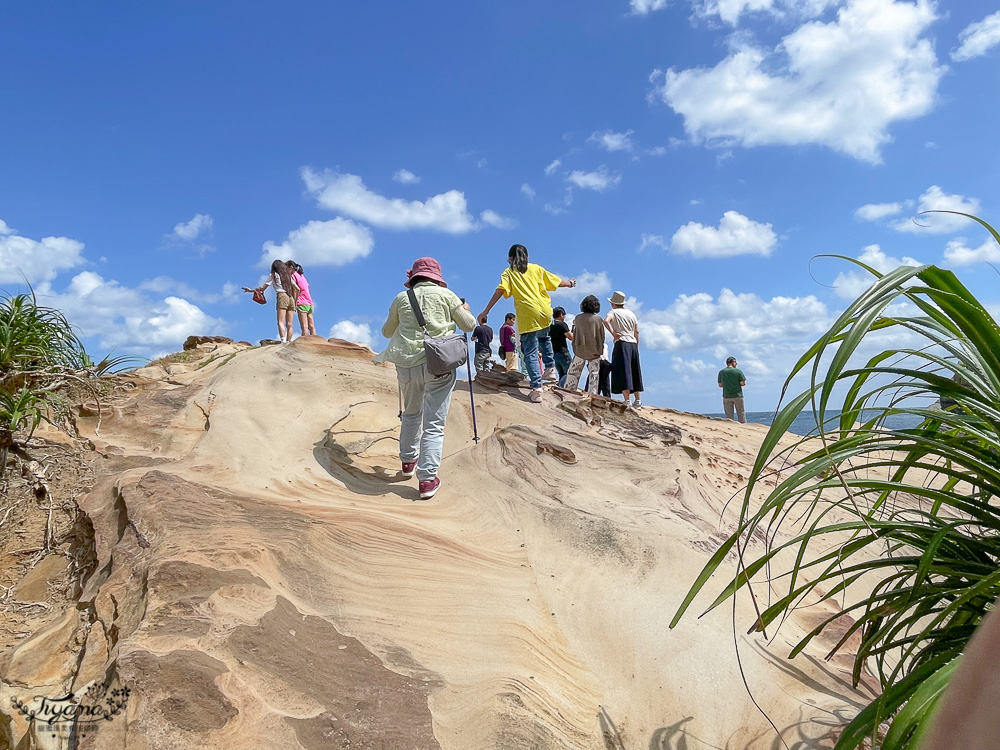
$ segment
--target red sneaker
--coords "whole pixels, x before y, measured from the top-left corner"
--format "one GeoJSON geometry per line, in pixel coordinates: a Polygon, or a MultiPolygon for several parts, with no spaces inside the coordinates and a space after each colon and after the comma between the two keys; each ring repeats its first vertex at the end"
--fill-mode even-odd
{"type": "Polygon", "coordinates": [[[402,462],[401,475],[406,478],[409,478],[414,476],[417,464],[417,460],[412,462],[402,462]]]}
{"type": "Polygon", "coordinates": [[[436,477],[430,480],[424,480],[419,482],[418,487],[420,499],[425,500],[432,498],[441,486],[441,482],[440,478],[436,477]]]}

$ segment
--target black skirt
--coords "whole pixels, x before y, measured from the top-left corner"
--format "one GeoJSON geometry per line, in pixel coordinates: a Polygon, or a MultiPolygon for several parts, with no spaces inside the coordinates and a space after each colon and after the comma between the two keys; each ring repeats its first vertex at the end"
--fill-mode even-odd
{"type": "Polygon", "coordinates": [[[615,342],[612,354],[611,371],[611,391],[616,394],[620,394],[626,390],[635,393],[643,391],[643,388],[638,347],[636,343],[619,340],[615,342]]]}

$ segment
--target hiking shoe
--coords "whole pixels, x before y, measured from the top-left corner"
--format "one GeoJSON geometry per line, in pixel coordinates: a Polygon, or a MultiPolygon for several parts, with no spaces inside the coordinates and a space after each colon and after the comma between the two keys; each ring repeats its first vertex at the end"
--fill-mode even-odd
{"type": "Polygon", "coordinates": [[[440,478],[436,477],[429,480],[423,480],[419,482],[418,487],[420,499],[425,500],[432,498],[441,486],[441,482],[440,478]]]}
{"type": "Polygon", "coordinates": [[[636,397],[633,404],[634,408],[638,410],[642,408],[642,404],[641,399],[637,398],[636,397]]]}
{"type": "Polygon", "coordinates": [[[539,387],[539,389],[531,389],[529,398],[532,403],[542,403],[542,391],[539,387]]]}
{"type": "Polygon", "coordinates": [[[545,369],[542,375],[542,381],[548,381],[553,382],[558,381],[559,377],[557,371],[553,366],[549,368],[545,369]]]}
{"type": "Polygon", "coordinates": [[[411,462],[402,462],[401,475],[406,478],[413,477],[416,469],[417,461],[411,462]]]}

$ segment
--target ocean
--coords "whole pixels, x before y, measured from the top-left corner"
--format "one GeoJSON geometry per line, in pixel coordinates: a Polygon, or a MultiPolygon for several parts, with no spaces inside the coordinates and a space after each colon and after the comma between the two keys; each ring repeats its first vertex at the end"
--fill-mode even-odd
{"type": "MultiPolygon", "coordinates": [[[[787,432],[803,436],[816,430],[816,419],[814,413],[810,411],[803,411],[796,418],[787,432]]],[[[903,429],[918,426],[920,419],[913,415],[895,415],[890,417],[887,424],[892,428],[903,429]]],[[[770,425],[774,416],[774,412],[746,412],[747,422],[758,424],[770,425]]],[[[827,412],[829,423],[834,426],[840,410],[827,412]]],[[[717,418],[725,418],[724,413],[712,413],[705,416],[717,418]]]]}

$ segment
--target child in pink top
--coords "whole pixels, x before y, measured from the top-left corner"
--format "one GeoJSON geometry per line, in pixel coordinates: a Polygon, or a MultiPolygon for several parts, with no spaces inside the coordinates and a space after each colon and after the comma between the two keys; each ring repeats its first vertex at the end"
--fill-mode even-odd
{"type": "Polygon", "coordinates": [[[309,285],[304,275],[303,267],[290,259],[286,264],[291,268],[295,269],[292,278],[300,291],[296,300],[297,310],[302,335],[317,335],[314,320],[314,306],[309,289],[309,285]]]}

